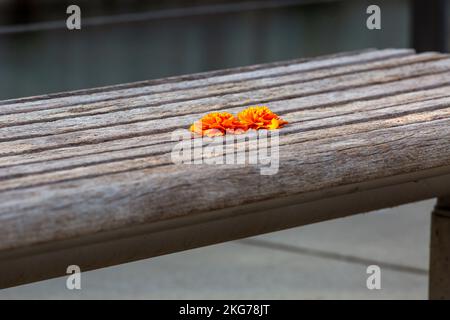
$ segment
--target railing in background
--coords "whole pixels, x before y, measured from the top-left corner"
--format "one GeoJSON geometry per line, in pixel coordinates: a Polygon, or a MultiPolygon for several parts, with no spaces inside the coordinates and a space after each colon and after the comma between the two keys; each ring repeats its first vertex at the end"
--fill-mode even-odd
{"type": "MultiPolygon", "coordinates": [[[[107,16],[88,17],[83,19],[83,26],[87,27],[113,24],[138,22],[161,19],[173,19],[193,16],[217,14],[241,12],[245,11],[269,9],[336,1],[340,0],[277,0],[241,1],[234,0],[229,3],[217,3],[210,5],[198,5],[123,14],[107,16]]],[[[411,0],[412,28],[411,32],[412,46],[419,51],[435,50],[445,52],[449,51],[449,26],[448,22],[449,8],[449,0],[411,0]]],[[[65,20],[34,22],[28,22],[33,15],[33,9],[38,6],[38,1],[26,0],[0,2],[1,9],[17,23],[6,25],[0,21],[0,35],[4,34],[45,31],[65,28],[65,20]]]]}
{"type": "MultiPolygon", "coordinates": [[[[166,9],[154,10],[142,12],[120,14],[116,15],[89,17],[83,18],[83,27],[101,26],[125,23],[131,23],[163,19],[179,19],[187,17],[234,13],[256,10],[261,10],[281,8],[323,2],[330,2],[338,0],[280,0],[276,1],[272,0],[261,0],[257,1],[244,1],[233,3],[226,3],[207,5],[200,5],[166,9]]],[[[5,34],[46,31],[66,28],[66,20],[56,20],[42,22],[13,24],[11,25],[0,25],[0,35],[5,34]]],[[[24,11],[29,13],[29,10],[24,11]]]]}

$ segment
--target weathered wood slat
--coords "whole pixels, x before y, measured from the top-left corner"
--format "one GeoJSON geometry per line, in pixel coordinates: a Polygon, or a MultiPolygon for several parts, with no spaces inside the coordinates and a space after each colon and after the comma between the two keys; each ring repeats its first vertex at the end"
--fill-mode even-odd
{"type": "Polygon", "coordinates": [[[228,84],[226,88],[204,87],[199,89],[162,94],[156,94],[149,97],[132,98],[109,101],[98,110],[93,103],[86,108],[80,107],[74,113],[73,108],[58,109],[60,113],[54,116],[51,111],[32,112],[22,115],[0,116],[0,141],[68,132],[113,125],[131,123],[154,119],[161,123],[171,117],[170,111],[174,109],[174,116],[180,116],[179,108],[190,109],[190,115],[198,113],[197,107],[206,103],[209,109],[225,107],[223,101],[228,100],[228,106],[239,105],[244,100],[250,104],[259,102],[264,94],[264,99],[271,101],[285,98],[311,95],[323,92],[340,90],[352,87],[388,82],[400,76],[404,79],[421,75],[448,71],[449,65],[448,61],[435,59],[442,59],[442,55],[428,54],[372,63],[362,65],[367,67],[360,73],[354,73],[351,67],[340,73],[345,75],[339,77],[328,71],[328,77],[321,76],[322,80],[305,82],[308,73],[304,73],[276,78],[265,78],[253,81],[246,84],[234,85],[234,92],[228,84]],[[183,102],[175,102],[177,97],[182,97],[186,95],[183,102]],[[152,101],[157,103],[157,107],[151,107],[152,101]],[[221,100],[213,101],[215,96],[219,96],[221,100]],[[174,108],[168,110],[165,106],[170,105],[174,108]],[[274,90],[279,95],[271,95],[274,90]],[[202,93],[207,93],[207,97],[202,97],[202,93]],[[91,110],[95,115],[89,117],[91,110]],[[403,62],[410,65],[403,66],[403,62]],[[137,109],[130,109],[133,105],[137,109]],[[372,70],[369,74],[366,70],[372,70]],[[138,107],[142,105],[149,107],[138,107]]]}
{"type": "MultiPolygon", "coordinates": [[[[376,50],[241,68],[110,87],[0,102],[0,270],[10,270],[2,262],[20,265],[19,260],[39,252],[49,259],[53,252],[80,243],[87,245],[113,239],[125,248],[127,241],[113,238],[120,234],[138,238],[133,232],[143,226],[148,230],[161,223],[176,240],[185,235],[174,230],[201,222],[214,227],[208,216],[248,223],[247,217],[237,217],[242,208],[268,202],[279,206],[296,204],[311,210],[321,198],[336,204],[330,197],[344,197],[353,192],[362,192],[367,198],[373,188],[377,194],[387,194],[380,189],[394,190],[399,183],[412,192],[408,198],[393,194],[384,204],[398,204],[411,199],[446,195],[450,188],[450,56],[436,53],[415,54],[410,50],[376,50]],[[258,165],[195,165],[173,164],[170,154],[176,143],[170,138],[174,130],[187,127],[206,113],[216,110],[236,113],[247,105],[265,103],[290,123],[280,131],[279,170],[275,176],[262,176],[258,165]],[[424,191],[426,183],[433,187],[424,191]]],[[[282,210],[279,225],[273,222],[275,207],[270,207],[271,213],[263,214],[271,225],[257,225],[264,232],[326,218],[325,208],[320,207],[320,217],[308,217],[290,212],[284,223],[282,210]]],[[[356,204],[351,208],[333,208],[330,218],[379,207],[374,204],[356,204]]],[[[227,226],[228,233],[216,237],[210,242],[258,233],[255,228],[234,233],[231,222],[227,226]]],[[[206,238],[172,246],[180,250],[207,243],[206,238]]],[[[88,268],[102,266],[101,262],[85,258],[88,268]]],[[[141,252],[118,259],[122,262],[141,256],[141,252]]],[[[176,250],[152,248],[151,254],[176,250]]],[[[0,273],[0,286],[11,281],[4,281],[0,273]]],[[[49,260],[45,260],[46,269],[51,268],[49,260]]],[[[39,274],[26,279],[38,279],[39,274]]]]}
{"type": "MultiPolygon", "coordinates": [[[[15,141],[0,142],[0,157],[5,156],[56,149],[65,147],[86,145],[90,149],[92,145],[120,139],[124,139],[141,136],[147,136],[148,144],[155,144],[170,141],[170,133],[165,133],[169,129],[155,130],[155,124],[162,120],[148,120],[136,123],[91,129],[81,131],[35,138],[22,139],[15,141]]],[[[399,93],[442,86],[450,83],[450,72],[396,81],[394,85],[390,83],[354,88],[350,90],[339,90],[320,94],[282,101],[270,102],[270,107],[281,114],[291,111],[296,111],[309,108],[316,108],[326,105],[335,105],[342,103],[386,96],[399,93]]],[[[196,112],[208,112],[208,105],[206,100],[203,105],[196,107],[196,112]]],[[[175,110],[183,110],[180,115],[184,114],[190,110],[182,105],[175,110]]],[[[227,108],[225,99],[222,104],[226,111],[240,110],[242,107],[235,109],[227,108]]],[[[188,115],[189,120],[197,119],[202,114],[188,115]]],[[[178,123],[184,118],[173,118],[171,123],[178,123]]],[[[180,126],[169,126],[165,123],[163,128],[175,129],[180,126]]],[[[273,90],[274,95],[280,94],[277,90],[273,90]]],[[[170,108],[175,107],[169,104],[170,108]]],[[[287,89],[289,93],[291,87],[287,89]]],[[[265,94],[269,94],[268,89],[265,94]]]]}
{"type": "MultiPolygon", "coordinates": [[[[169,152],[173,145],[169,140],[166,145],[147,145],[148,137],[130,138],[125,141],[115,141],[99,144],[93,148],[71,147],[17,156],[0,157],[0,179],[13,175],[23,175],[79,165],[88,165],[93,163],[117,159],[125,157],[131,158],[135,156],[158,154],[162,152],[169,152]]],[[[337,121],[333,118],[349,115],[363,119],[368,111],[373,110],[384,111],[385,115],[389,115],[388,107],[407,108],[408,112],[413,112],[418,109],[414,105],[419,106],[428,100],[446,97],[450,91],[450,86],[435,89],[423,90],[364,101],[360,101],[336,106],[331,106],[314,109],[310,109],[284,114],[284,118],[290,121],[291,125],[281,132],[282,136],[288,132],[309,131],[322,129],[330,121],[337,121]],[[411,107],[405,105],[415,102],[411,107]]],[[[180,126],[187,126],[196,118],[182,119],[172,129],[180,126]]],[[[338,119],[341,125],[349,125],[346,118],[338,119]]],[[[319,130],[317,134],[328,134],[329,131],[319,130]]],[[[373,117],[365,119],[369,122],[374,122],[373,117]]],[[[280,143],[284,143],[284,136],[280,143]]],[[[306,137],[303,133],[302,137],[306,137]]]]}
{"type": "MultiPolygon", "coordinates": [[[[122,150],[111,153],[100,153],[82,157],[66,158],[51,162],[45,161],[32,164],[18,165],[6,168],[0,168],[0,191],[15,188],[24,188],[37,183],[42,184],[79,177],[99,174],[112,173],[116,170],[130,170],[146,167],[153,167],[171,164],[170,153],[176,142],[170,142],[166,144],[122,150]],[[124,163],[129,163],[128,169],[124,169],[124,163]]],[[[285,131],[280,141],[280,145],[290,145],[294,143],[320,139],[331,136],[339,136],[338,132],[345,134],[388,127],[413,123],[445,118],[450,113],[450,87],[445,87],[442,93],[447,92],[446,97],[425,100],[408,104],[396,105],[389,107],[380,107],[380,102],[376,100],[372,105],[379,105],[373,109],[365,108],[365,112],[354,113],[351,109],[343,107],[342,113],[329,117],[324,117],[313,120],[298,122],[292,121],[290,126],[285,131]]]]}
{"type": "MultiPolygon", "coordinates": [[[[238,93],[258,89],[264,89],[285,84],[300,83],[304,83],[329,77],[392,67],[441,59],[446,56],[433,53],[427,53],[419,55],[403,56],[399,58],[387,58],[380,61],[378,60],[355,64],[308,71],[286,75],[280,75],[276,77],[260,78],[216,85],[209,84],[199,88],[180,90],[173,92],[167,92],[163,94],[142,95],[138,97],[119,98],[95,103],[91,103],[87,105],[78,103],[77,106],[69,106],[40,110],[32,112],[21,113],[20,115],[14,114],[4,116],[0,116],[0,127],[40,122],[48,122],[60,119],[75,119],[92,115],[99,115],[107,113],[112,114],[116,114],[116,117],[121,118],[116,113],[120,111],[148,113],[147,107],[158,106],[171,103],[196,100],[231,93],[238,93]],[[132,110],[138,108],[144,108],[147,110],[132,110]]],[[[309,89],[309,94],[316,92],[309,89]]]]}

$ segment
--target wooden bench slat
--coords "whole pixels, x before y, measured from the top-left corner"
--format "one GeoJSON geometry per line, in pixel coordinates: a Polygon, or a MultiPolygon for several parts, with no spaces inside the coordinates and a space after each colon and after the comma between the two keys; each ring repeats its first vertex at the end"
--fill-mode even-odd
{"type": "Polygon", "coordinates": [[[433,53],[426,53],[419,55],[410,55],[393,58],[388,58],[362,64],[335,67],[313,71],[300,72],[272,77],[253,79],[245,81],[215,85],[211,84],[199,88],[180,90],[173,92],[127,97],[87,104],[80,104],[34,111],[0,116],[0,127],[24,124],[55,121],[61,119],[74,119],[91,115],[114,114],[122,112],[146,113],[146,109],[174,103],[178,105],[185,103],[190,104],[194,101],[221,95],[236,93],[244,94],[251,91],[301,82],[307,85],[312,81],[341,75],[399,66],[441,59],[446,56],[433,53]]]}
{"type": "MultiPolygon", "coordinates": [[[[96,161],[107,161],[126,156],[130,158],[135,156],[157,154],[163,152],[169,152],[174,143],[167,142],[167,145],[148,145],[148,137],[140,137],[122,140],[118,140],[99,144],[92,148],[71,147],[16,156],[0,157],[0,170],[0,179],[13,175],[28,174],[76,165],[88,165],[96,161]]],[[[450,89],[450,85],[433,89],[421,90],[378,98],[336,105],[323,106],[319,108],[307,109],[284,114],[283,117],[292,123],[281,132],[282,136],[291,132],[310,130],[317,130],[329,125],[329,121],[337,117],[350,115],[354,117],[365,117],[366,113],[373,110],[384,110],[390,107],[406,108],[410,113],[414,108],[406,106],[412,102],[412,106],[430,102],[429,100],[448,96],[450,89]]],[[[195,119],[180,118],[180,124],[187,126],[195,119]]],[[[338,118],[342,126],[347,123],[345,118],[338,118]]],[[[367,121],[374,121],[368,117],[367,121]]],[[[284,137],[280,142],[283,143],[284,137]]]]}
{"type": "MultiPolygon", "coordinates": [[[[138,170],[142,168],[156,168],[173,165],[169,154],[175,143],[164,146],[153,146],[149,148],[142,148],[104,155],[90,157],[88,161],[80,164],[78,158],[59,162],[60,169],[50,168],[41,163],[28,168],[43,171],[41,174],[26,173],[24,177],[14,177],[14,170],[7,170],[6,175],[0,177],[1,181],[0,192],[16,188],[28,188],[34,185],[43,185],[73,179],[78,179],[92,176],[108,174],[120,171],[138,170]]],[[[320,139],[331,136],[337,136],[336,131],[343,131],[346,135],[354,124],[359,124],[366,130],[377,128],[385,128],[413,123],[445,118],[450,116],[450,97],[381,109],[377,109],[363,114],[355,113],[337,117],[328,118],[328,123],[317,119],[308,125],[291,125],[288,135],[282,136],[279,144],[290,146],[300,140],[304,144],[306,139],[316,140],[318,136],[310,137],[305,132],[314,130],[323,135],[320,139]]],[[[28,172],[23,167],[19,167],[15,174],[22,172],[28,172]]]]}
{"type": "Polygon", "coordinates": [[[380,51],[374,51],[364,52],[357,54],[350,54],[313,59],[290,64],[288,63],[265,68],[255,68],[249,67],[249,71],[244,68],[238,68],[234,71],[231,69],[223,75],[219,73],[219,75],[202,74],[191,76],[185,81],[178,81],[177,78],[170,78],[167,80],[161,80],[162,84],[133,88],[103,92],[95,92],[84,96],[82,92],[76,95],[68,93],[66,97],[58,97],[50,100],[46,99],[33,100],[29,102],[21,102],[9,104],[4,104],[0,110],[0,115],[21,113],[39,110],[46,110],[68,106],[75,106],[84,103],[91,103],[105,100],[109,101],[114,99],[159,93],[167,93],[176,90],[181,90],[191,88],[198,88],[208,85],[229,83],[280,75],[295,72],[308,71],[336,66],[343,66],[354,63],[358,63],[392,57],[399,57],[412,54],[413,50],[403,49],[388,49],[380,51]]]}
{"type": "MultiPolygon", "coordinates": [[[[280,141],[281,145],[295,142],[298,137],[314,139],[319,138],[316,136],[310,137],[305,133],[309,131],[316,131],[323,136],[336,135],[336,131],[348,130],[349,125],[362,124],[364,128],[382,128],[389,127],[401,119],[416,115],[416,122],[425,111],[427,116],[444,117],[448,112],[447,107],[450,103],[450,86],[422,92],[410,93],[409,104],[407,97],[401,99],[396,96],[343,105],[338,108],[326,108],[328,114],[323,108],[313,109],[315,117],[309,120],[305,116],[305,111],[295,112],[291,114],[287,114],[283,117],[290,121],[290,126],[284,129],[280,141]]],[[[41,181],[46,179],[28,175],[44,173],[48,176],[53,176],[56,170],[64,170],[82,168],[82,172],[86,175],[90,172],[99,172],[106,164],[124,160],[132,162],[141,158],[140,162],[155,165],[171,165],[170,153],[176,142],[170,142],[160,145],[142,146],[138,148],[125,148],[111,152],[100,151],[84,156],[69,156],[68,152],[64,150],[62,159],[53,161],[47,159],[37,158],[34,163],[20,165],[14,161],[6,168],[0,165],[0,179],[2,183],[0,190],[10,189],[17,185],[22,185],[24,181],[41,181]],[[22,176],[26,178],[13,179],[22,176]]],[[[59,173],[65,177],[70,176],[70,170],[59,173]]],[[[53,151],[49,154],[55,156],[53,151]]]]}
{"type": "MultiPolygon", "coordinates": [[[[207,86],[200,89],[180,91],[173,93],[157,94],[90,104],[86,106],[69,107],[31,112],[18,115],[17,114],[0,116],[0,142],[2,136],[9,138],[32,136],[34,132],[45,135],[45,127],[50,127],[46,134],[79,130],[83,127],[99,127],[103,123],[111,125],[118,123],[126,123],[154,119],[163,111],[164,120],[170,117],[170,110],[165,106],[191,108],[194,115],[196,106],[207,103],[207,109],[224,107],[222,102],[215,105],[214,96],[224,97],[219,101],[229,98],[229,106],[242,104],[242,99],[248,100],[248,94],[260,96],[265,99],[270,99],[270,94],[262,95],[257,93],[272,88],[282,88],[286,85],[296,85],[303,84],[298,90],[289,92],[290,96],[300,96],[311,95],[330,90],[342,89],[345,82],[345,88],[350,88],[355,85],[367,85],[381,81],[387,81],[399,73],[405,78],[424,72],[431,73],[447,70],[449,64],[445,61],[439,61],[446,56],[429,53],[419,55],[380,61],[348,67],[301,73],[273,78],[264,78],[232,85],[228,84],[224,86],[207,86]],[[387,73],[386,68],[391,68],[387,73]],[[371,71],[369,76],[367,71],[371,71]]],[[[257,103],[259,100],[254,99],[248,103],[257,103]]]]}
{"type": "MultiPolygon", "coordinates": [[[[172,125],[164,122],[161,128],[155,127],[161,120],[156,119],[127,124],[80,131],[14,141],[0,142],[0,157],[19,154],[25,154],[73,146],[84,146],[92,150],[93,145],[110,141],[142,136],[146,136],[148,144],[159,144],[171,141],[170,131],[182,127],[203,115],[195,114],[182,118],[171,118],[172,125]]],[[[272,109],[282,115],[288,111],[296,111],[309,108],[315,108],[331,104],[336,106],[340,103],[356,102],[361,100],[386,96],[399,93],[437,87],[448,84],[450,80],[450,72],[431,75],[426,75],[419,77],[363,87],[358,87],[351,90],[342,90],[320,93],[316,95],[278,101],[268,103],[272,109]]],[[[259,94],[276,95],[280,93],[275,90],[263,90],[259,94]]],[[[203,106],[195,108],[196,113],[200,109],[207,113],[209,104],[205,102],[203,106]]],[[[289,96],[289,90],[302,90],[291,84],[286,91],[289,96]]],[[[188,112],[189,108],[182,105],[175,110],[183,109],[182,114],[188,112]]],[[[221,97],[224,108],[228,100],[221,97]]],[[[243,109],[242,107],[235,109],[224,109],[230,111],[243,109]]],[[[170,109],[176,106],[169,105],[170,109]]]]}

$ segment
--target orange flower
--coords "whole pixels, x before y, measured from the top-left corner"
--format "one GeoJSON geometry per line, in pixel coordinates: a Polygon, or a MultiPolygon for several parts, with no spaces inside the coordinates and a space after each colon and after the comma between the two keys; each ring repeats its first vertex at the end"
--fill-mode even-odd
{"type": "Polygon", "coordinates": [[[238,113],[238,118],[241,124],[244,125],[250,129],[267,129],[272,130],[280,128],[289,122],[283,120],[276,114],[271,111],[268,107],[264,106],[252,106],[238,113]]]}
{"type": "Polygon", "coordinates": [[[190,127],[190,131],[197,133],[203,136],[204,135],[211,137],[216,136],[223,136],[226,132],[237,133],[243,132],[247,130],[246,126],[241,124],[233,115],[227,112],[216,112],[205,115],[201,120],[197,121],[190,127]]]}

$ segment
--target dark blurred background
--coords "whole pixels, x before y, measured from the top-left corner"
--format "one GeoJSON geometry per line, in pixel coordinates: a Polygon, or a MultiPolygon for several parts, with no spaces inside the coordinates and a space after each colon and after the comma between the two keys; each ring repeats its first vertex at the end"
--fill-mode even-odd
{"type": "Polygon", "coordinates": [[[196,1],[156,0],[151,1],[121,0],[62,1],[58,0],[0,0],[0,99],[4,99],[129,82],[252,64],[304,57],[371,47],[381,48],[392,47],[411,47],[410,25],[411,21],[410,0],[385,0],[376,2],[381,8],[382,30],[370,30],[366,29],[366,9],[373,1],[356,0],[336,1],[226,1],[222,0],[196,1]],[[71,4],[80,5],[82,13],[82,31],[70,31],[65,28],[66,8],[71,4]]]}

